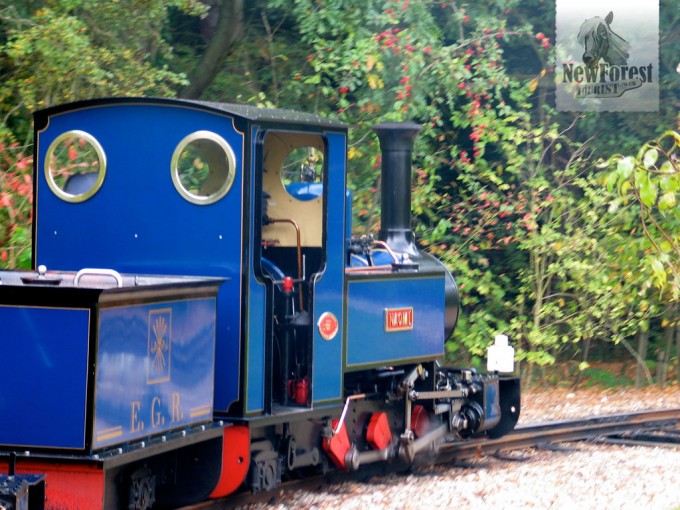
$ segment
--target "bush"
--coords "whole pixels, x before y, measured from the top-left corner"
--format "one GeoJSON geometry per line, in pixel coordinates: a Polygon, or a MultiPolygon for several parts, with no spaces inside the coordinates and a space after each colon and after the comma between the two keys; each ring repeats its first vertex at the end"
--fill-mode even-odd
{"type": "Polygon", "coordinates": [[[20,147],[18,143],[5,144],[0,142],[0,268],[19,268],[26,269],[31,267],[31,229],[33,192],[32,173],[32,155],[26,155],[26,147],[20,147]]]}

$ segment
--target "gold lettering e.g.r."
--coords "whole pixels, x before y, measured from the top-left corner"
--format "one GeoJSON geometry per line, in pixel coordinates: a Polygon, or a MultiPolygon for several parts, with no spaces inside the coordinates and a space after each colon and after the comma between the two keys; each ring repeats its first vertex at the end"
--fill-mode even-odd
{"type": "Polygon", "coordinates": [[[171,423],[177,423],[183,419],[184,415],[180,408],[180,394],[177,392],[172,393],[171,414],[171,423]]]}
{"type": "MultiPolygon", "coordinates": [[[[181,407],[181,396],[179,392],[173,392],[170,396],[170,402],[164,405],[162,398],[159,396],[154,396],[151,401],[149,412],[149,422],[152,429],[163,427],[169,419],[171,423],[176,423],[181,422],[184,418],[184,413],[181,407]]],[[[130,433],[140,432],[145,429],[145,422],[141,417],[145,412],[142,408],[142,402],[133,400],[130,404],[130,433]]]]}
{"type": "Polygon", "coordinates": [[[144,430],[144,422],[139,418],[141,407],[141,402],[137,401],[133,401],[130,405],[131,405],[131,419],[130,432],[138,432],[144,430]]]}
{"type": "Polygon", "coordinates": [[[165,421],[165,417],[163,415],[161,411],[161,400],[159,397],[155,397],[152,399],[151,410],[151,424],[152,428],[156,428],[163,425],[165,421]]]}

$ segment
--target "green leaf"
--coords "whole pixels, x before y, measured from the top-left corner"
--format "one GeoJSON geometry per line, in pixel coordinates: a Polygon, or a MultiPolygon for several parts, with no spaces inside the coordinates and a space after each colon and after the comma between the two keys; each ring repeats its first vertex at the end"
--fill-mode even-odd
{"type": "Polygon", "coordinates": [[[315,74],[305,79],[304,82],[306,84],[319,84],[321,81],[321,76],[317,74],[315,74]]]}
{"type": "Polygon", "coordinates": [[[658,288],[663,288],[667,280],[667,276],[663,262],[657,258],[653,258],[650,264],[650,267],[652,271],[654,281],[654,285],[658,288]]]}
{"type": "Polygon", "coordinates": [[[665,192],[659,199],[658,206],[660,210],[665,210],[672,209],[676,204],[676,197],[675,193],[671,192],[665,192]]]}
{"type": "Polygon", "coordinates": [[[663,253],[670,253],[673,249],[673,245],[669,242],[666,240],[664,240],[659,243],[659,247],[663,253]]]}
{"type": "Polygon", "coordinates": [[[652,207],[655,203],[658,193],[658,189],[654,182],[650,180],[648,174],[643,175],[637,181],[638,186],[639,190],[640,199],[646,207],[652,207]]]}
{"type": "Polygon", "coordinates": [[[643,165],[647,170],[653,167],[658,159],[659,152],[655,149],[650,149],[645,152],[643,159],[643,165]]]}
{"type": "Polygon", "coordinates": [[[618,160],[617,167],[617,171],[621,178],[628,178],[632,173],[635,167],[635,163],[633,157],[623,157],[618,160]]]}

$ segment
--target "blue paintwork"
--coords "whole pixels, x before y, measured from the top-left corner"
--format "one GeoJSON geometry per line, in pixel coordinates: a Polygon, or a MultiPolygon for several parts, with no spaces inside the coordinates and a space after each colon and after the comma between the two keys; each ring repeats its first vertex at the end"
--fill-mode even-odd
{"type": "Polygon", "coordinates": [[[120,105],[72,111],[52,117],[47,128],[39,134],[37,156],[42,170],[46,151],[51,142],[66,130],[78,129],[88,132],[98,140],[107,156],[108,170],[102,188],[91,199],[79,204],[66,203],[50,192],[41,170],[37,190],[38,210],[36,247],[37,263],[61,269],[78,269],[95,265],[114,268],[127,272],[171,272],[175,274],[194,274],[198,269],[224,275],[237,273],[240,259],[240,244],[228,241],[240,239],[242,219],[241,204],[243,136],[235,131],[230,118],[201,111],[169,106],[143,105],[120,105]],[[170,178],[170,161],[176,145],[187,135],[198,130],[211,130],[225,138],[235,152],[238,170],[232,189],[224,199],[207,206],[198,206],[188,202],[176,191],[170,178]]]}
{"type": "Polygon", "coordinates": [[[84,267],[103,267],[131,273],[216,276],[230,278],[222,287],[218,299],[217,354],[215,408],[225,410],[239,398],[241,315],[242,236],[244,219],[242,203],[244,136],[235,129],[233,118],[225,113],[172,104],[173,103],[114,104],[76,109],[52,115],[46,128],[37,134],[37,199],[35,250],[34,263],[61,270],[78,270],[84,267]],[[235,152],[237,172],[231,190],[224,198],[213,204],[201,206],[187,202],[174,188],[170,175],[171,157],[176,146],[186,135],[199,130],[211,130],[223,137],[235,152]],[[76,204],[64,202],[51,192],[44,177],[43,162],[50,143],[63,132],[76,129],[86,131],[99,141],[107,157],[108,169],[102,188],[89,200],[76,204]]]}
{"type": "MultiPolygon", "coordinates": [[[[342,360],[343,316],[342,297],[344,281],[345,225],[345,165],[346,135],[342,133],[323,132],[327,145],[328,176],[326,240],[327,253],[325,271],[315,284],[313,309],[315,314],[312,321],[313,335],[312,398],[314,403],[342,399],[342,360]],[[339,321],[339,332],[330,342],[322,339],[316,326],[319,317],[326,311],[333,312],[339,321]]],[[[266,373],[265,360],[266,288],[250,270],[248,291],[245,298],[247,303],[246,360],[246,396],[245,409],[247,414],[260,413],[265,407],[265,387],[266,373]]],[[[251,139],[256,140],[260,128],[252,128],[251,139]]],[[[251,218],[257,214],[254,199],[251,205],[251,218]]],[[[255,182],[257,169],[253,163],[251,182],[255,182]]],[[[251,246],[255,241],[255,234],[251,232],[251,246]]],[[[255,163],[255,144],[251,159],[255,163]]],[[[249,260],[252,268],[254,260],[249,260]]]]}
{"type": "Polygon", "coordinates": [[[499,418],[501,413],[499,403],[499,388],[497,380],[492,383],[488,381],[484,388],[484,405],[485,421],[491,422],[499,418]]]}
{"type": "MultiPolygon", "coordinates": [[[[245,362],[245,375],[246,383],[244,408],[247,414],[264,411],[265,354],[266,294],[265,285],[256,278],[253,271],[255,250],[250,249],[249,256],[248,287],[243,299],[246,303],[245,362]]],[[[251,154],[250,183],[256,182],[256,144],[251,142],[251,154]]],[[[254,196],[250,204],[250,217],[255,218],[257,213],[254,196]]],[[[250,228],[249,246],[253,247],[255,243],[255,235],[254,228],[250,228]]],[[[259,128],[251,128],[251,140],[257,140],[259,128]]]]}
{"type": "Polygon", "coordinates": [[[294,182],[285,186],[287,192],[296,199],[302,201],[307,201],[315,199],[323,195],[323,183],[314,183],[294,182]]]}
{"type": "Polygon", "coordinates": [[[347,189],[346,191],[345,206],[345,229],[346,245],[345,250],[349,249],[349,242],[352,236],[352,202],[353,198],[351,190],[347,189]]]}
{"type": "Polygon", "coordinates": [[[265,287],[255,279],[251,272],[249,287],[247,320],[246,374],[247,379],[246,390],[246,404],[245,408],[247,413],[261,412],[264,408],[265,354],[265,327],[266,321],[265,308],[265,287]]]}
{"type": "MultiPolygon", "coordinates": [[[[384,250],[371,250],[372,266],[392,265],[390,264],[402,262],[398,260],[388,252],[384,250]]],[[[351,267],[369,267],[368,259],[364,255],[352,254],[349,265],[351,267]]]]}
{"type": "Polygon", "coordinates": [[[215,354],[216,306],[218,281],[156,278],[113,290],[91,287],[73,288],[73,274],[59,274],[62,285],[47,288],[43,285],[21,284],[18,274],[7,272],[0,289],[3,304],[15,296],[22,302],[37,303],[33,306],[0,305],[0,342],[6,386],[0,393],[0,442],[4,448],[36,448],[87,451],[159,434],[169,430],[212,420],[215,354]],[[143,298],[144,304],[131,304],[143,298]]]}
{"type": "Polygon", "coordinates": [[[93,445],[97,448],[132,440],[212,419],[215,333],[215,299],[207,298],[172,302],[120,307],[103,310],[100,315],[96,381],[95,422],[93,445]],[[165,332],[156,334],[155,324],[165,324],[165,332]],[[159,358],[155,348],[161,341],[165,349],[159,358]]]}
{"type": "Polygon", "coordinates": [[[3,385],[0,391],[0,441],[5,445],[21,447],[52,447],[66,449],[81,449],[85,447],[86,429],[87,385],[90,311],[86,309],[61,309],[41,307],[22,307],[0,306],[0,316],[2,347],[3,385]]]}
{"type": "Polygon", "coordinates": [[[327,133],[328,160],[328,178],[326,238],[326,267],[324,273],[314,286],[313,321],[313,373],[312,396],[315,403],[335,400],[343,398],[342,344],[344,336],[343,302],[344,271],[346,250],[345,227],[346,216],[345,211],[346,200],[345,195],[346,137],[345,133],[327,133]],[[339,330],[334,339],[326,341],[322,338],[317,327],[319,318],[325,312],[333,312],[339,323],[339,330]]]}
{"type": "Polygon", "coordinates": [[[444,280],[442,276],[422,277],[405,276],[401,277],[366,276],[353,277],[347,284],[347,324],[348,322],[346,364],[349,369],[357,369],[367,366],[376,366],[380,364],[394,364],[401,360],[421,360],[441,357],[444,353],[444,280]],[[413,330],[389,332],[385,332],[385,308],[413,307],[414,324],[413,330]]]}

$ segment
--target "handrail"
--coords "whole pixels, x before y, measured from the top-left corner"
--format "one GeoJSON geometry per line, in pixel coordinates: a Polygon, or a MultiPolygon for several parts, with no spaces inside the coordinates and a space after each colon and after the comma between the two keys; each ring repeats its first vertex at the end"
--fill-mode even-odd
{"type": "Polygon", "coordinates": [[[112,269],[96,268],[83,268],[77,272],[74,278],[74,286],[78,286],[80,279],[84,276],[109,276],[115,279],[118,287],[119,288],[123,287],[123,281],[122,277],[120,273],[112,269]]]}

